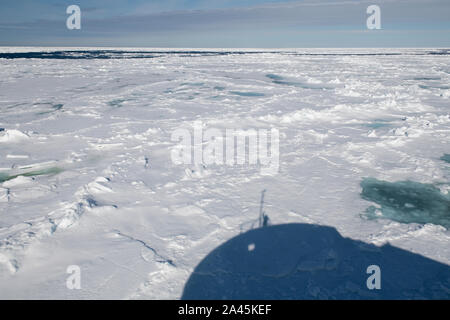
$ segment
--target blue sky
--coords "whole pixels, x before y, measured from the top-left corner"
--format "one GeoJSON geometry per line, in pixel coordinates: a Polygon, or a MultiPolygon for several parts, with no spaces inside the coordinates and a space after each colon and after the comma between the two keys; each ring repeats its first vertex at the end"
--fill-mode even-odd
{"type": "Polygon", "coordinates": [[[2,0],[0,14],[0,46],[113,46],[136,47],[261,47],[265,48],[302,47],[450,47],[450,0],[444,0],[296,0],[90,0],[2,0]],[[66,25],[66,8],[73,4],[79,5],[82,13],[82,30],[67,30],[66,25]],[[381,7],[381,30],[367,30],[366,25],[366,9],[371,3],[381,7]]]}

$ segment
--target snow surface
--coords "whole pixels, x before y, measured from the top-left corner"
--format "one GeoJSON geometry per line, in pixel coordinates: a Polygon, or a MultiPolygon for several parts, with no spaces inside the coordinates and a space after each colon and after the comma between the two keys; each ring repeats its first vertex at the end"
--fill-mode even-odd
{"type": "MultiPolygon", "coordinates": [[[[68,48],[2,48],[0,54],[0,164],[0,298],[51,299],[55,298],[176,299],[182,296],[185,283],[196,266],[212,251],[230,239],[257,226],[261,193],[265,189],[264,210],[271,224],[304,223],[334,227],[344,237],[379,246],[386,244],[450,265],[450,234],[447,224],[411,223],[406,219],[397,219],[390,206],[387,217],[382,214],[388,200],[372,189],[370,198],[361,196],[363,181],[381,181],[403,187],[409,180],[419,192],[421,184],[433,186],[433,195],[440,201],[439,212],[448,222],[449,164],[447,160],[450,149],[450,55],[439,49],[362,49],[236,50],[184,50],[156,49],[152,57],[117,59],[6,59],[1,53],[62,51],[68,48]],[[262,176],[257,166],[185,166],[172,164],[170,153],[176,142],[171,141],[171,133],[178,128],[191,128],[199,119],[206,128],[266,129],[275,128],[280,131],[280,172],[262,176]],[[81,290],[68,290],[66,268],[77,264],[81,269],[81,290]]],[[[401,206],[415,205],[400,201],[401,206]]]]}

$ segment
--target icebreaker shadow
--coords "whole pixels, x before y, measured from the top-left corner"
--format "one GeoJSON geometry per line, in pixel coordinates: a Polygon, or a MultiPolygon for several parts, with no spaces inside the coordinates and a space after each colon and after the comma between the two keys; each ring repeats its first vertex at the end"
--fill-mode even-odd
{"type": "Polygon", "coordinates": [[[381,247],[342,237],[335,228],[308,224],[285,224],[255,229],[235,237],[215,249],[197,266],[185,285],[182,299],[188,300],[205,299],[382,299],[450,299],[450,266],[392,246],[388,244],[381,247]],[[365,272],[370,265],[378,265],[381,270],[381,289],[368,290],[366,282],[371,275],[365,272]]]}

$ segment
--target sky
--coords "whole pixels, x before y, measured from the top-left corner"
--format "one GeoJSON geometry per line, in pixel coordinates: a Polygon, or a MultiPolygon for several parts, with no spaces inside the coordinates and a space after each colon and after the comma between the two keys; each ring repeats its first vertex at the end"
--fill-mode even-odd
{"type": "Polygon", "coordinates": [[[450,0],[244,0],[0,0],[0,46],[82,46],[105,47],[157,47],[190,48],[287,48],[404,47],[450,47],[450,0]],[[78,5],[81,10],[81,30],[69,30],[66,26],[67,15],[66,8],[71,5],[78,5]],[[369,5],[379,5],[381,14],[381,29],[368,29],[366,23],[368,16],[366,10],[369,5]]]}

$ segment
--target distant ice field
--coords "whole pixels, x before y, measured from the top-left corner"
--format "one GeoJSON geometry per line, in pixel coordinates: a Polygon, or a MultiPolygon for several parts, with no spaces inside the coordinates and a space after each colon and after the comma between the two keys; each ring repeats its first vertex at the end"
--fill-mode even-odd
{"type": "Polygon", "coordinates": [[[334,227],[344,237],[379,246],[387,243],[450,266],[450,51],[446,49],[232,49],[0,48],[0,298],[45,298],[177,299],[182,296],[183,288],[191,273],[207,254],[226,241],[257,226],[261,194],[265,189],[264,210],[271,224],[304,223],[334,227]],[[170,136],[179,128],[191,129],[200,121],[205,129],[278,129],[280,133],[280,164],[278,173],[262,176],[258,165],[177,165],[171,161],[171,151],[177,144],[170,136]],[[67,268],[77,264],[82,270],[82,290],[66,289],[67,268]]]}

